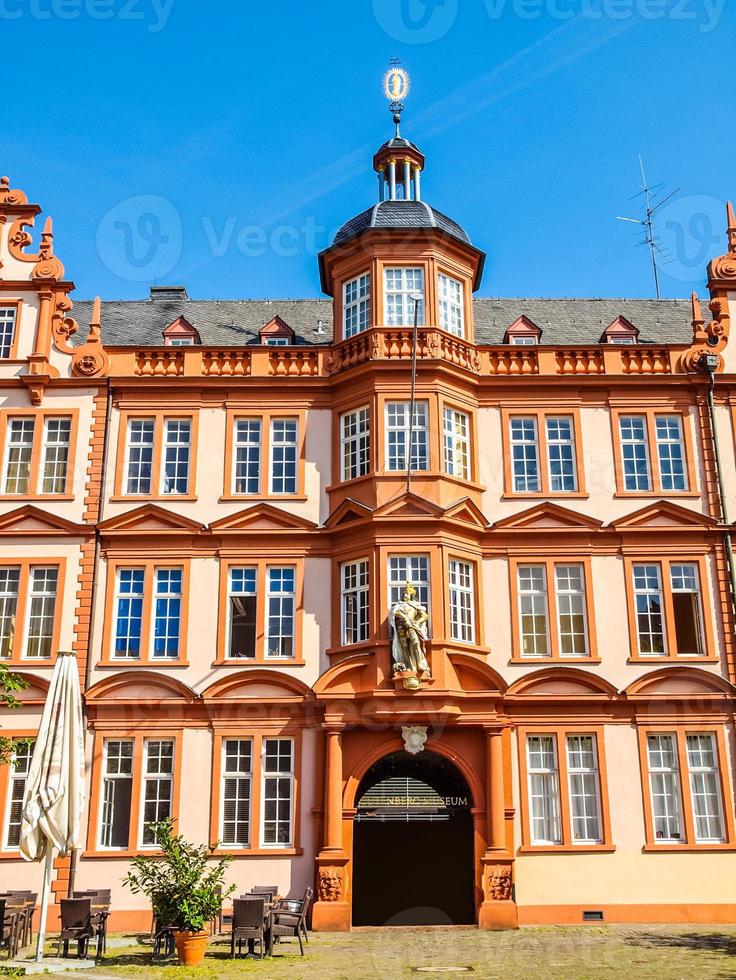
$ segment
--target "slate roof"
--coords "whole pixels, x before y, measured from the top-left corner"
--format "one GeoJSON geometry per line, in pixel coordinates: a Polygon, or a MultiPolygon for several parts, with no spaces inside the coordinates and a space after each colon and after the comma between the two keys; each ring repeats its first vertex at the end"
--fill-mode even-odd
{"type": "MultiPolygon", "coordinates": [[[[190,300],[182,287],[159,287],[153,300],[102,301],[102,341],[109,346],[159,346],[163,344],[162,330],[182,315],[198,330],[204,346],[239,346],[257,343],[259,330],[275,316],[279,316],[295,330],[297,344],[329,344],[332,338],[332,301],[317,299],[285,300],[190,300]],[[323,322],[324,333],[318,333],[318,320],[323,322]]],[[[691,343],[691,300],[483,298],[475,298],[474,311],[477,344],[502,345],[507,328],[519,317],[526,314],[542,331],[541,344],[578,345],[598,343],[606,327],[619,316],[624,316],[640,330],[639,343],[662,345],[691,343]]],[[[78,301],[73,312],[81,327],[74,342],[82,343],[92,310],[92,302],[78,301]]]]}
{"type": "Polygon", "coordinates": [[[398,200],[400,201],[385,201],[377,204],[348,221],[336,234],[333,243],[333,247],[351,240],[371,228],[384,229],[436,229],[466,244],[470,244],[469,237],[463,228],[453,220],[423,201],[398,200]]]}

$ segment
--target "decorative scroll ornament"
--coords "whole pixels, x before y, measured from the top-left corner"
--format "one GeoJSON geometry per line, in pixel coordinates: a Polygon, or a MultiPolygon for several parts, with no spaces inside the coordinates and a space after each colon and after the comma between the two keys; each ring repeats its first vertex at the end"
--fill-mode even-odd
{"type": "Polygon", "coordinates": [[[318,892],[320,900],[324,902],[337,902],[341,896],[343,879],[343,875],[341,871],[331,868],[322,868],[319,870],[318,885],[318,892]]]}
{"type": "Polygon", "coordinates": [[[73,303],[67,295],[63,294],[57,296],[52,317],[52,334],[56,348],[64,353],[73,354],[75,349],[69,344],[70,338],[78,332],[78,326],[76,320],[68,315],[73,308],[73,303]]]}
{"type": "Polygon", "coordinates": [[[100,376],[106,374],[109,367],[109,358],[104,348],[101,337],[101,306],[99,296],[94,301],[89,333],[86,341],[80,347],[73,349],[72,368],[72,373],[78,376],[89,378],[100,376]]]}
{"type": "Polygon", "coordinates": [[[12,207],[13,206],[22,206],[28,203],[27,195],[22,190],[10,188],[10,179],[5,175],[0,178],[0,206],[12,207]]]}
{"type": "Polygon", "coordinates": [[[392,632],[392,650],[394,677],[402,680],[404,689],[414,691],[420,688],[422,679],[430,676],[430,669],[426,656],[426,645],[428,637],[428,613],[424,606],[416,599],[417,591],[411,583],[407,583],[401,600],[391,608],[390,621],[392,632]]]}
{"type": "MultiPolygon", "coordinates": [[[[693,346],[683,355],[683,365],[687,371],[693,372],[698,371],[700,362],[704,354],[713,354],[720,355],[727,345],[729,336],[730,320],[728,301],[726,297],[714,297],[709,304],[709,310],[713,318],[707,323],[704,317],[697,293],[692,293],[692,304],[693,346]]],[[[721,370],[723,365],[721,357],[721,370]]]]}
{"type": "Polygon", "coordinates": [[[60,260],[54,256],[53,247],[53,231],[52,218],[47,217],[41,237],[41,242],[37,261],[32,272],[33,280],[56,281],[63,279],[64,273],[64,267],[60,260]]]}
{"type": "Polygon", "coordinates": [[[406,725],[402,727],[402,735],[406,751],[412,755],[416,755],[424,750],[428,736],[428,730],[427,726],[410,726],[406,725]]]}
{"type": "Polygon", "coordinates": [[[512,901],[513,887],[511,871],[508,867],[498,865],[489,870],[487,881],[487,893],[490,900],[495,901],[512,901]]]}

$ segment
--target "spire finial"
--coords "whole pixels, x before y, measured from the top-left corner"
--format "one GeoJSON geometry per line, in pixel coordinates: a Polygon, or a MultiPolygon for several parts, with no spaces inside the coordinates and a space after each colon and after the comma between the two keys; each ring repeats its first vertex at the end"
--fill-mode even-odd
{"type": "Polygon", "coordinates": [[[733,204],[730,200],[727,204],[727,211],[729,250],[734,253],[736,253],[736,212],[733,204]]]}
{"type": "Polygon", "coordinates": [[[393,115],[393,121],[396,127],[396,137],[400,137],[400,129],[401,115],[405,109],[404,101],[410,90],[410,77],[407,71],[402,67],[399,59],[391,59],[389,68],[384,77],[384,90],[386,97],[389,101],[389,108],[393,115]]]}

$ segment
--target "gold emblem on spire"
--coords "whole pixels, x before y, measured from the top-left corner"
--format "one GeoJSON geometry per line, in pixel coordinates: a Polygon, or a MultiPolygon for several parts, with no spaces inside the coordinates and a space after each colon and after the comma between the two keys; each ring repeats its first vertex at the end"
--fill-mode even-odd
{"type": "Polygon", "coordinates": [[[400,103],[408,96],[410,88],[410,77],[407,71],[397,62],[393,62],[384,77],[384,89],[386,97],[391,103],[400,103]]]}

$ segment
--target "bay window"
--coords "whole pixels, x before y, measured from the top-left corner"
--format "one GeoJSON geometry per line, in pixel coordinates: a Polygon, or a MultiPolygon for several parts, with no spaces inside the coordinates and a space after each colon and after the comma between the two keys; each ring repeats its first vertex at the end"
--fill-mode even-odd
{"type": "Polygon", "coordinates": [[[365,273],[344,284],[343,293],[343,337],[347,339],[370,328],[371,296],[371,280],[370,273],[365,273]]]}
{"type": "MultiPolygon", "coordinates": [[[[391,327],[400,327],[413,326],[415,311],[415,302],[411,297],[416,294],[424,297],[424,268],[398,267],[384,269],[384,313],[385,325],[391,327]]],[[[424,305],[424,298],[418,304],[418,324],[423,327],[425,320],[424,305]]]]}
{"type": "Polygon", "coordinates": [[[343,414],[340,419],[341,455],[341,481],[347,481],[357,479],[367,475],[370,470],[370,410],[366,407],[343,414]]]}
{"type": "Polygon", "coordinates": [[[470,480],[471,476],[470,449],[470,419],[467,413],[445,406],[444,413],[444,451],[445,473],[463,480],[470,480]]]}
{"type": "Polygon", "coordinates": [[[365,560],[351,562],[341,564],[342,631],[341,645],[351,645],[367,641],[369,636],[369,562],[365,560]]]}
{"type": "Polygon", "coordinates": [[[438,277],[439,317],[439,324],[441,328],[459,337],[464,337],[464,310],[463,283],[441,272],[438,277]]]}
{"type": "Polygon", "coordinates": [[[415,403],[413,425],[411,421],[411,402],[401,402],[387,402],[385,409],[386,435],[386,469],[391,472],[406,471],[409,467],[409,441],[411,429],[411,468],[413,472],[430,470],[429,441],[429,402],[420,400],[415,403]]]}

